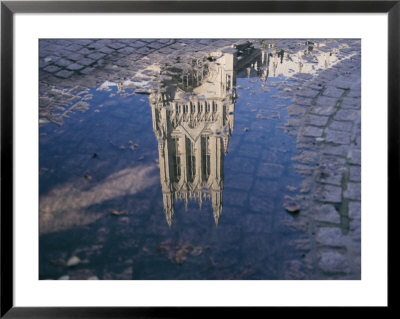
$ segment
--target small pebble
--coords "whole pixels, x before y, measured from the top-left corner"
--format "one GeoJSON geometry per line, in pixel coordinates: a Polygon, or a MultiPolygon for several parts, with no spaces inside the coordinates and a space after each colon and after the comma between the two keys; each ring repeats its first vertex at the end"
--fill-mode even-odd
{"type": "Polygon", "coordinates": [[[71,257],[66,263],[67,267],[72,267],[78,265],[80,262],[80,258],[76,256],[71,257]]]}

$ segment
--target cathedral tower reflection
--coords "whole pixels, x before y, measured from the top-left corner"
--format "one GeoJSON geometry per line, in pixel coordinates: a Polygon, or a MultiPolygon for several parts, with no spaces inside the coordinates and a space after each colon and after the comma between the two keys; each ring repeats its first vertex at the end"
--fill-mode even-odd
{"type": "Polygon", "coordinates": [[[235,88],[235,66],[236,56],[231,53],[226,53],[220,56],[215,55],[203,60],[193,60],[186,64],[176,64],[173,69],[164,70],[166,76],[161,89],[151,94],[149,98],[152,111],[153,129],[158,142],[160,173],[160,178],[162,189],[164,210],[168,224],[171,228],[174,215],[174,203],[178,200],[183,200],[187,209],[189,199],[197,201],[200,208],[205,200],[211,201],[216,226],[222,213],[224,180],[224,160],[234,125],[235,88]]]}

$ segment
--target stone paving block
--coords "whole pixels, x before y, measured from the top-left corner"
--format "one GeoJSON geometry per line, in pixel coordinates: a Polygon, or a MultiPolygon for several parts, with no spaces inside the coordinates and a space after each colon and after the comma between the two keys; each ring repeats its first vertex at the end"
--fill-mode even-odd
{"type": "Polygon", "coordinates": [[[148,43],[146,42],[144,42],[140,40],[135,40],[137,41],[134,41],[128,44],[131,47],[135,48],[139,48],[144,46],[148,43]]]}
{"type": "Polygon", "coordinates": [[[337,109],[333,106],[312,106],[310,112],[317,115],[322,115],[329,116],[333,114],[336,110],[337,109]]]}
{"type": "Polygon", "coordinates": [[[40,59],[39,64],[39,68],[44,68],[53,62],[49,61],[44,61],[44,59],[40,59]]]}
{"type": "Polygon", "coordinates": [[[93,53],[93,50],[89,50],[89,49],[85,47],[75,52],[83,55],[87,55],[93,53]]]}
{"type": "Polygon", "coordinates": [[[357,136],[356,137],[354,141],[355,145],[359,148],[361,147],[361,136],[359,135],[357,136]]]}
{"type": "Polygon", "coordinates": [[[306,165],[293,165],[294,170],[300,175],[304,177],[310,176],[314,173],[315,169],[316,168],[306,165]]]}
{"type": "Polygon", "coordinates": [[[83,58],[83,55],[78,53],[68,53],[65,57],[70,60],[75,62],[83,58]]]}
{"type": "Polygon", "coordinates": [[[60,58],[62,59],[58,59],[54,64],[60,67],[65,67],[73,63],[72,61],[66,59],[60,58]]]}
{"type": "Polygon", "coordinates": [[[325,154],[342,156],[346,157],[348,155],[349,149],[347,145],[340,145],[334,146],[330,145],[326,145],[322,152],[325,154]]]}
{"type": "MultiPolygon", "coordinates": [[[[360,220],[355,220],[350,222],[350,232],[349,234],[352,240],[358,242],[361,240],[361,225],[360,220]]],[[[361,253],[361,247],[357,247],[358,252],[361,253]]]]}
{"type": "Polygon", "coordinates": [[[344,192],[344,197],[350,199],[357,200],[361,200],[361,185],[360,183],[356,183],[350,182],[348,183],[347,184],[347,188],[344,192]]]}
{"type": "Polygon", "coordinates": [[[59,40],[55,40],[55,43],[63,47],[66,47],[74,43],[72,42],[74,41],[65,39],[61,39],[59,40]]]}
{"type": "Polygon", "coordinates": [[[343,168],[345,168],[346,162],[346,161],[344,158],[335,156],[323,155],[320,159],[320,164],[319,166],[321,169],[334,171],[343,168]]]}
{"type": "Polygon", "coordinates": [[[337,88],[344,89],[349,89],[355,84],[350,79],[342,76],[339,76],[339,77],[329,83],[332,87],[333,86],[337,88]]]}
{"type": "Polygon", "coordinates": [[[287,107],[287,111],[290,116],[302,116],[306,113],[306,109],[302,106],[294,104],[287,107]]]}
{"type": "Polygon", "coordinates": [[[345,170],[345,166],[340,168],[336,170],[322,169],[317,169],[316,172],[315,176],[315,180],[320,183],[338,185],[339,187],[342,183],[343,177],[345,170]]]}
{"type": "Polygon", "coordinates": [[[361,203],[359,202],[349,202],[348,207],[348,214],[351,219],[361,220],[361,203]]]}
{"type": "Polygon", "coordinates": [[[162,48],[156,51],[163,54],[170,55],[174,53],[175,51],[175,50],[167,46],[167,47],[162,48]]]}
{"type": "Polygon", "coordinates": [[[160,49],[160,48],[165,46],[165,44],[163,43],[161,43],[157,41],[153,41],[153,42],[147,44],[147,48],[148,47],[152,49],[160,49]]]}
{"type": "Polygon", "coordinates": [[[341,219],[339,213],[332,204],[325,204],[323,205],[315,205],[313,208],[313,216],[314,220],[321,222],[327,222],[331,223],[340,224],[341,219]]]}
{"type": "Polygon", "coordinates": [[[88,45],[87,44],[87,48],[92,49],[94,49],[94,51],[97,51],[106,46],[106,44],[102,42],[97,41],[92,43],[88,45]]]}
{"type": "Polygon", "coordinates": [[[333,69],[329,69],[319,75],[319,79],[320,78],[326,81],[331,81],[337,78],[338,77],[337,72],[333,69]]]}
{"type": "Polygon", "coordinates": [[[96,69],[92,67],[87,67],[85,68],[81,70],[80,69],[80,73],[86,75],[91,73],[96,69]]]}
{"type": "Polygon", "coordinates": [[[343,236],[341,229],[336,227],[320,227],[317,231],[316,236],[316,240],[318,244],[329,246],[337,247],[344,246],[345,242],[345,236],[343,236]]]}
{"type": "Polygon", "coordinates": [[[106,54],[110,54],[115,52],[115,50],[111,48],[108,47],[108,46],[104,46],[98,50],[100,52],[106,54]]]}
{"type": "Polygon", "coordinates": [[[78,44],[83,45],[81,46],[85,46],[93,42],[93,40],[87,39],[74,39],[73,41],[78,44]]]}
{"type": "Polygon", "coordinates": [[[353,127],[353,123],[349,121],[333,121],[329,124],[329,128],[333,130],[335,130],[347,132],[351,132],[353,127]]]}
{"type": "Polygon", "coordinates": [[[136,52],[141,54],[146,55],[153,51],[153,49],[149,48],[146,46],[147,47],[138,48],[136,51],[136,52]]]}
{"type": "Polygon", "coordinates": [[[350,90],[348,94],[347,93],[347,97],[360,98],[361,98],[361,88],[357,88],[359,89],[354,89],[350,90]]]}
{"type": "Polygon", "coordinates": [[[323,96],[332,97],[337,99],[339,98],[343,95],[344,91],[345,90],[339,89],[337,89],[337,88],[333,86],[329,86],[324,90],[323,95],[323,96]]]}
{"type": "Polygon", "coordinates": [[[353,149],[352,151],[351,149],[350,162],[350,163],[354,164],[361,165],[361,151],[357,149],[353,149]]]}
{"type": "Polygon", "coordinates": [[[304,127],[302,132],[304,136],[318,137],[322,136],[323,130],[323,129],[313,126],[307,126],[305,127],[304,127]]]}
{"type": "Polygon", "coordinates": [[[92,65],[95,61],[95,60],[88,58],[83,58],[78,61],[76,62],[81,65],[86,66],[92,65]]]}
{"type": "Polygon", "coordinates": [[[296,161],[300,163],[307,164],[311,164],[315,163],[318,159],[318,154],[317,152],[309,151],[300,151],[298,156],[292,157],[293,162],[294,161],[296,161]]]}
{"type": "Polygon", "coordinates": [[[338,203],[342,201],[342,188],[337,186],[330,185],[324,184],[318,184],[315,188],[313,194],[313,198],[316,200],[323,202],[327,202],[338,203]]]}
{"type": "Polygon", "coordinates": [[[351,110],[347,109],[345,110],[340,110],[335,114],[334,118],[335,120],[350,121],[358,120],[360,117],[360,112],[356,110],[351,110]]]}
{"type": "Polygon", "coordinates": [[[67,78],[71,77],[74,73],[74,72],[66,70],[62,70],[58,72],[55,75],[58,77],[66,79],[67,78]]]}
{"type": "Polygon", "coordinates": [[[293,103],[300,105],[306,106],[310,106],[312,102],[312,99],[310,98],[298,96],[295,96],[293,99],[293,103]]]}
{"type": "Polygon", "coordinates": [[[324,127],[328,122],[329,118],[328,116],[322,116],[310,114],[308,114],[305,119],[305,123],[311,125],[324,127]]]}
{"type": "Polygon", "coordinates": [[[325,131],[326,135],[326,142],[331,142],[337,144],[342,144],[346,145],[350,144],[351,138],[351,134],[348,132],[337,131],[329,129],[328,129],[325,131]]]}
{"type": "Polygon", "coordinates": [[[361,107],[361,99],[359,98],[346,98],[348,97],[344,98],[341,104],[341,107],[346,109],[350,108],[351,109],[360,109],[361,107]]]}
{"type": "Polygon", "coordinates": [[[52,51],[45,49],[41,50],[39,52],[39,57],[41,58],[45,58],[49,56],[50,55],[52,55],[52,51]]]}
{"type": "Polygon", "coordinates": [[[72,71],[76,71],[80,70],[84,68],[85,67],[81,65],[76,63],[72,63],[74,64],[69,64],[71,65],[67,66],[67,69],[72,71]]]}
{"type": "Polygon", "coordinates": [[[337,103],[338,99],[337,98],[333,98],[325,96],[319,96],[316,101],[316,105],[320,106],[329,107],[335,107],[337,103]]]}
{"type": "Polygon", "coordinates": [[[122,48],[126,46],[126,44],[119,42],[114,42],[107,44],[107,46],[113,49],[117,49],[117,50],[122,48]]]}
{"type": "Polygon", "coordinates": [[[98,52],[94,52],[96,53],[89,54],[88,57],[94,60],[97,60],[101,59],[106,56],[104,53],[98,52]]]}
{"type": "Polygon", "coordinates": [[[320,258],[318,265],[323,272],[330,273],[343,273],[347,274],[351,272],[351,268],[350,267],[347,259],[346,256],[338,252],[332,251],[329,251],[321,253],[320,258]]]}
{"type": "Polygon", "coordinates": [[[43,70],[47,72],[52,73],[58,72],[61,68],[57,66],[53,65],[48,65],[50,66],[45,67],[43,70]]]}
{"type": "Polygon", "coordinates": [[[350,166],[349,169],[349,177],[350,181],[360,182],[361,180],[361,167],[359,166],[350,166]]]}
{"type": "Polygon", "coordinates": [[[128,55],[136,51],[135,50],[135,49],[131,47],[127,46],[128,47],[125,47],[121,49],[117,50],[117,52],[121,54],[128,55]]]}
{"type": "Polygon", "coordinates": [[[313,99],[314,98],[319,94],[319,91],[318,91],[311,89],[301,89],[300,91],[296,93],[296,97],[304,97],[313,99]]]}
{"type": "MultiPolygon", "coordinates": [[[[290,127],[297,127],[301,126],[302,122],[303,122],[301,118],[290,118],[290,120],[289,118],[285,124],[285,126],[290,127]]],[[[297,132],[296,130],[296,134],[297,136],[297,132]]]]}

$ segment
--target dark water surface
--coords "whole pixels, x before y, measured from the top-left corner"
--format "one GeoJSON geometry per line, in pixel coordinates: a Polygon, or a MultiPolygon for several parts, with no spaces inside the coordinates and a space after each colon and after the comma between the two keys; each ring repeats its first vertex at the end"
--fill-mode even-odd
{"type": "MultiPolygon", "coordinates": [[[[236,99],[230,116],[233,121],[231,135],[227,137],[228,149],[226,154],[217,148],[220,172],[219,181],[223,195],[215,200],[210,189],[194,189],[188,198],[174,199],[174,216],[170,227],[166,215],[160,176],[160,147],[154,131],[152,112],[148,95],[135,94],[128,90],[119,95],[115,86],[108,91],[91,90],[92,98],[88,101],[90,108],[85,112],[70,113],[61,127],[49,124],[40,128],[40,256],[39,279],[55,279],[68,274],[71,279],[87,279],[94,276],[100,279],[285,279],[285,270],[289,261],[302,259],[302,253],[294,248],[293,241],[303,239],[303,234],[287,226],[285,222],[295,218],[282,207],[284,195],[296,196],[297,192],[286,186],[298,187],[302,179],[292,169],[291,158],[296,155],[295,137],[287,135],[282,128],[287,119],[286,107],[291,101],[279,96],[277,85],[287,81],[284,77],[263,79],[257,76],[249,77],[244,74],[236,79],[236,99]],[[68,267],[65,263],[75,255],[81,260],[77,265],[68,267]],[[214,217],[216,209],[221,211],[219,218],[214,217]],[[197,195],[201,190],[202,205],[197,195]]],[[[195,158],[204,165],[207,160],[195,158]]]]}

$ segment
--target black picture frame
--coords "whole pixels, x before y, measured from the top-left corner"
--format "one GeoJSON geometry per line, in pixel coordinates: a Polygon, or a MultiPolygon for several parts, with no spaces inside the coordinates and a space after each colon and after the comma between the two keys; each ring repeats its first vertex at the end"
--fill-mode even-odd
{"type": "MultiPolygon", "coordinates": [[[[220,13],[226,12],[249,13],[265,12],[276,13],[388,13],[388,19],[388,140],[388,172],[381,172],[388,175],[388,195],[389,211],[397,211],[396,199],[399,182],[399,145],[400,141],[398,119],[399,121],[400,75],[400,1],[359,1],[1,1],[1,279],[1,318],[148,318],[161,317],[166,318],[187,317],[210,314],[218,316],[222,315],[237,314],[252,318],[257,310],[264,314],[281,311],[278,307],[260,308],[206,308],[168,307],[153,308],[139,307],[67,307],[61,308],[41,307],[27,308],[14,306],[13,295],[13,150],[13,23],[14,13],[111,13],[134,12],[143,13],[147,12],[174,13],[180,12],[189,13],[211,12],[220,13]]],[[[297,315],[305,314],[308,308],[290,307],[289,311],[295,311],[297,315]]],[[[392,309],[389,296],[388,307],[379,308],[386,311],[392,309]]],[[[331,313],[335,314],[340,308],[330,308],[331,313]]],[[[327,308],[315,308],[319,311],[325,312],[327,308]]]]}

